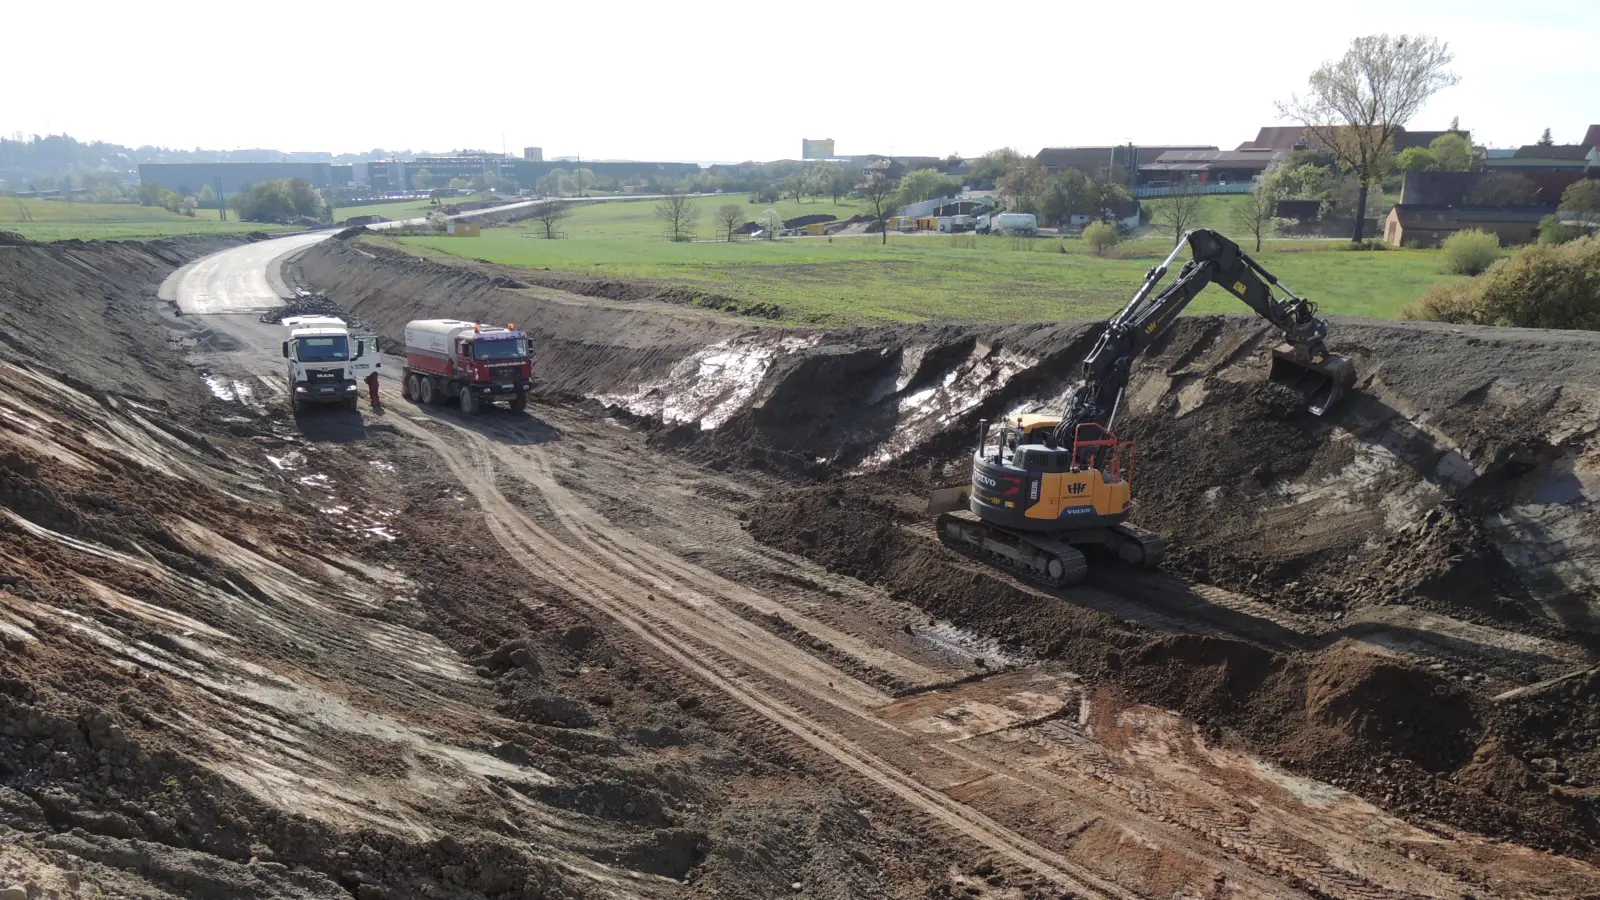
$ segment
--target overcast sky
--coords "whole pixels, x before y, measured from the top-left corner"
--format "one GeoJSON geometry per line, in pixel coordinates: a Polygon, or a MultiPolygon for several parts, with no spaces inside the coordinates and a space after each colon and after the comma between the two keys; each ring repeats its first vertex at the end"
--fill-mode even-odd
{"type": "Polygon", "coordinates": [[[19,0],[0,13],[7,34],[0,130],[187,148],[364,151],[542,146],[548,156],[716,161],[798,157],[802,137],[835,138],[837,153],[974,154],[1009,144],[1031,154],[1041,147],[1122,143],[1236,146],[1276,120],[1274,101],[1301,89],[1313,67],[1342,53],[1354,35],[1425,32],[1450,43],[1461,83],[1435,97],[1410,125],[1439,130],[1456,114],[1478,143],[1507,147],[1532,142],[1549,126],[1558,143],[1576,141],[1600,115],[1600,2],[1589,0],[1342,0],[1313,3],[1273,0],[1000,3],[872,2],[449,2],[158,2],[59,5],[19,0]]]}

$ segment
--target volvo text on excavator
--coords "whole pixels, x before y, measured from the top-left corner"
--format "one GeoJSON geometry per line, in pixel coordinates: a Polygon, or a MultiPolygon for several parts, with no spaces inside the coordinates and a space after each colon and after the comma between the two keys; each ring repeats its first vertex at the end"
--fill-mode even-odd
{"type": "Polygon", "coordinates": [[[1112,429],[1135,362],[1205,287],[1214,283],[1233,294],[1282,332],[1282,342],[1273,348],[1269,380],[1304,393],[1311,413],[1321,416],[1353,387],[1356,373],[1349,360],[1325,350],[1326,327],[1310,301],[1296,294],[1230,240],[1213,230],[1190,230],[1164,262],[1152,269],[1129,303],[1110,320],[1083,364],[1081,380],[1070,390],[1064,415],[1025,415],[991,430],[981,425],[969,485],[935,491],[929,498],[929,513],[940,513],[936,525],[942,542],[968,553],[984,554],[1026,576],[1056,586],[1081,581],[1088,573],[1083,547],[1101,547],[1135,566],[1156,567],[1165,548],[1162,537],[1126,522],[1131,509],[1135,446],[1117,439],[1112,429]],[[1192,254],[1170,286],[1155,290],[1186,245],[1192,254]]]}

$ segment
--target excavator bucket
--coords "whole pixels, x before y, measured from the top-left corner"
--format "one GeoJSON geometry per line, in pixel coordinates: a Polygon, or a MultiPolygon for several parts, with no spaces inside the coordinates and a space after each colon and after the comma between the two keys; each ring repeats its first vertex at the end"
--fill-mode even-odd
{"type": "Polygon", "coordinates": [[[969,484],[960,486],[936,489],[929,492],[926,514],[935,516],[950,512],[967,509],[971,489],[969,484]]]}
{"type": "Polygon", "coordinates": [[[1336,405],[1351,390],[1356,380],[1355,367],[1348,358],[1325,353],[1320,360],[1311,361],[1303,351],[1284,342],[1273,349],[1269,378],[1271,383],[1287,387],[1305,396],[1309,410],[1315,415],[1321,416],[1336,405]]]}

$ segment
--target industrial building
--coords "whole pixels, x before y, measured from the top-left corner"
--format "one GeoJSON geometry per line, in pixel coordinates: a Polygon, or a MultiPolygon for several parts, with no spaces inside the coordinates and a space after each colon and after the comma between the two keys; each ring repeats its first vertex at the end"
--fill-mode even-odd
{"type": "Polygon", "coordinates": [[[238,193],[248,186],[268,181],[301,178],[307,180],[315,188],[324,189],[332,186],[332,166],[327,162],[270,162],[248,163],[229,162],[225,163],[147,163],[138,165],[139,181],[159,183],[163,188],[182,194],[198,194],[207,184],[215,189],[220,179],[222,195],[238,193]]]}

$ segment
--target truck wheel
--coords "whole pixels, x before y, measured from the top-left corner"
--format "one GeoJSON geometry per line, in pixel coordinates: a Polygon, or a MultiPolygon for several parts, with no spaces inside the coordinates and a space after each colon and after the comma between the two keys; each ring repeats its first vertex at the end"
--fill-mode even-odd
{"type": "Polygon", "coordinates": [[[432,405],[437,402],[436,391],[435,385],[431,377],[418,376],[419,386],[418,394],[423,405],[432,405]]]}
{"type": "Polygon", "coordinates": [[[352,411],[358,411],[358,397],[354,396],[345,398],[343,405],[346,409],[352,411]]]}
{"type": "Polygon", "coordinates": [[[470,415],[474,415],[478,413],[479,409],[477,397],[472,392],[470,388],[465,386],[460,389],[459,397],[460,407],[463,414],[470,415]]]}
{"type": "Polygon", "coordinates": [[[304,411],[305,405],[298,397],[291,400],[292,408],[292,413],[295,418],[300,417],[304,411]]]}
{"type": "Polygon", "coordinates": [[[519,392],[514,395],[510,401],[509,408],[513,411],[525,411],[527,404],[527,394],[524,392],[519,392]]]}
{"type": "Polygon", "coordinates": [[[402,391],[403,397],[406,401],[415,402],[414,383],[415,376],[409,375],[405,375],[402,380],[402,391]]]}

